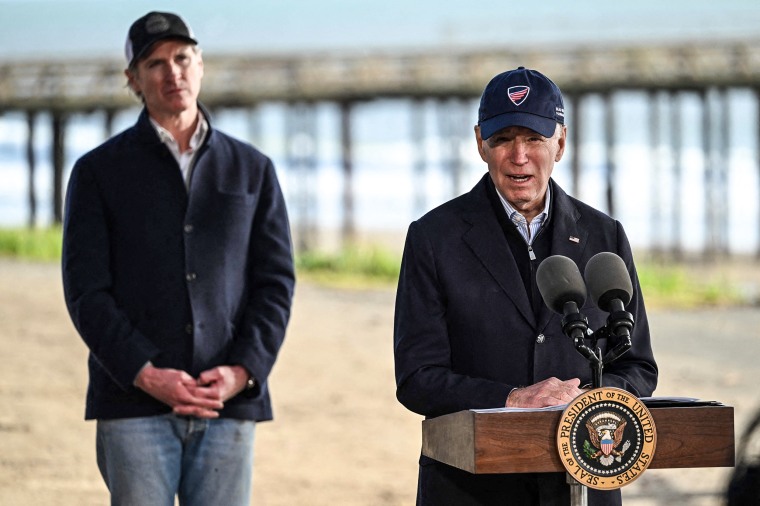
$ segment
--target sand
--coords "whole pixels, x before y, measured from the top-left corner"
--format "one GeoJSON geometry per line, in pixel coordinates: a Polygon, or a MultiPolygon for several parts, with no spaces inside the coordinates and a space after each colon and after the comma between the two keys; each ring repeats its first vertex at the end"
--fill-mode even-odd
{"type": "MultiPolygon", "coordinates": [[[[270,381],[276,421],[258,425],[256,436],[253,504],[258,506],[325,505],[409,505],[414,503],[422,417],[405,410],[395,399],[392,352],[392,327],[394,292],[392,288],[354,290],[329,288],[306,282],[299,282],[288,336],[270,381]]],[[[4,505],[36,505],[83,506],[108,504],[108,495],[97,470],[94,454],[94,423],[83,421],[87,350],[68,319],[63,303],[58,265],[0,260],[0,406],[0,503],[4,505]]],[[[661,374],[657,395],[676,395],[718,400],[735,407],[737,435],[760,404],[758,362],[760,346],[760,311],[752,308],[681,311],[651,310],[650,322],[661,374]]],[[[673,504],[719,505],[730,468],[711,469],[651,470],[623,491],[626,505],[673,504]]]]}

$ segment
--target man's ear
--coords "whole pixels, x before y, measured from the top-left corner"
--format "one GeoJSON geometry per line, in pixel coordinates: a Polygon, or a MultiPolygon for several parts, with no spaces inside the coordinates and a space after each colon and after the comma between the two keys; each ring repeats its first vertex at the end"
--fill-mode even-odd
{"type": "Polygon", "coordinates": [[[124,74],[127,79],[127,84],[134,93],[139,96],[140,92],[139,87],[136,82],[134,72],[129,69],[125,69],[124,74]]]}
{"type": "Polygon", "coordinates": [[[475,125],[474,129],[478,151],[482,160],[486,163],[486,156],[483,147],[483,141],[481,137],[480,129],[479,125],[475,125]]]}
{"type": "Polygon", "coordinates": [[[560,125],[560,133],[559,137],[558,142],[559,149],[555,157],[555,162],[559,162],[562,159],[566,145],[567,135],[567,127],[564,125],[560,125]]]}

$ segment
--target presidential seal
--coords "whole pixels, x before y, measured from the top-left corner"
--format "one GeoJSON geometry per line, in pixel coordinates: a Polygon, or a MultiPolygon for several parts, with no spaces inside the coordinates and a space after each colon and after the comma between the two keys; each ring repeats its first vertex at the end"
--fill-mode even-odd
{"type": "Polygon", "coordinates": [[[656,432],[654,422],[649,411],[641,401],[628,392],[620,389],[607,387],[588,391],[574,399],[563,412],[557,432],[557,445],[560,457],[568,473],[581,484],[600,490],[617,489],[630,483],[640,476],[649,465],[653,457],[656,444],[656,432]]]}

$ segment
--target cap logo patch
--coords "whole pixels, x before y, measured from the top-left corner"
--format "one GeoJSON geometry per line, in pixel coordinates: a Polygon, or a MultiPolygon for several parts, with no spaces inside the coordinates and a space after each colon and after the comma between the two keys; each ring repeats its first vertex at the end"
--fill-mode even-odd
{"type": "Polygon", "coordinates": [[[153,15],[146,21],[145,28],[147,33],[154,34],[164,32],[170,28],[170,24],[168,20],[163,16],[159,14],[153,15]]]}
{"type": "Polygon", "coordinates": [[[523,85],[517,86],[509,87],[507,91],[510,101],[516,106],[520,106],[526,99],[529,93],[530,89],[528,86],[523,85]]]}

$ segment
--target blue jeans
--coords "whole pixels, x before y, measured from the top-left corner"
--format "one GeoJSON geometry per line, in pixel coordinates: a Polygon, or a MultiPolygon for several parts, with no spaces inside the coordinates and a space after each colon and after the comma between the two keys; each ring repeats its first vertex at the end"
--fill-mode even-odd
{"type": "Polygon", "coordinates": [[[181,506],[207,506],[212,505],[249,506],[251,498],[253,459],[253,446],[255,422],[230,419],[206,420],[169,414],[142,418],[110,420],[98,420],[97,425],[97,458],[99,469],[110,492],[112,506],[174,506],[175,493],[181,506]]]}

